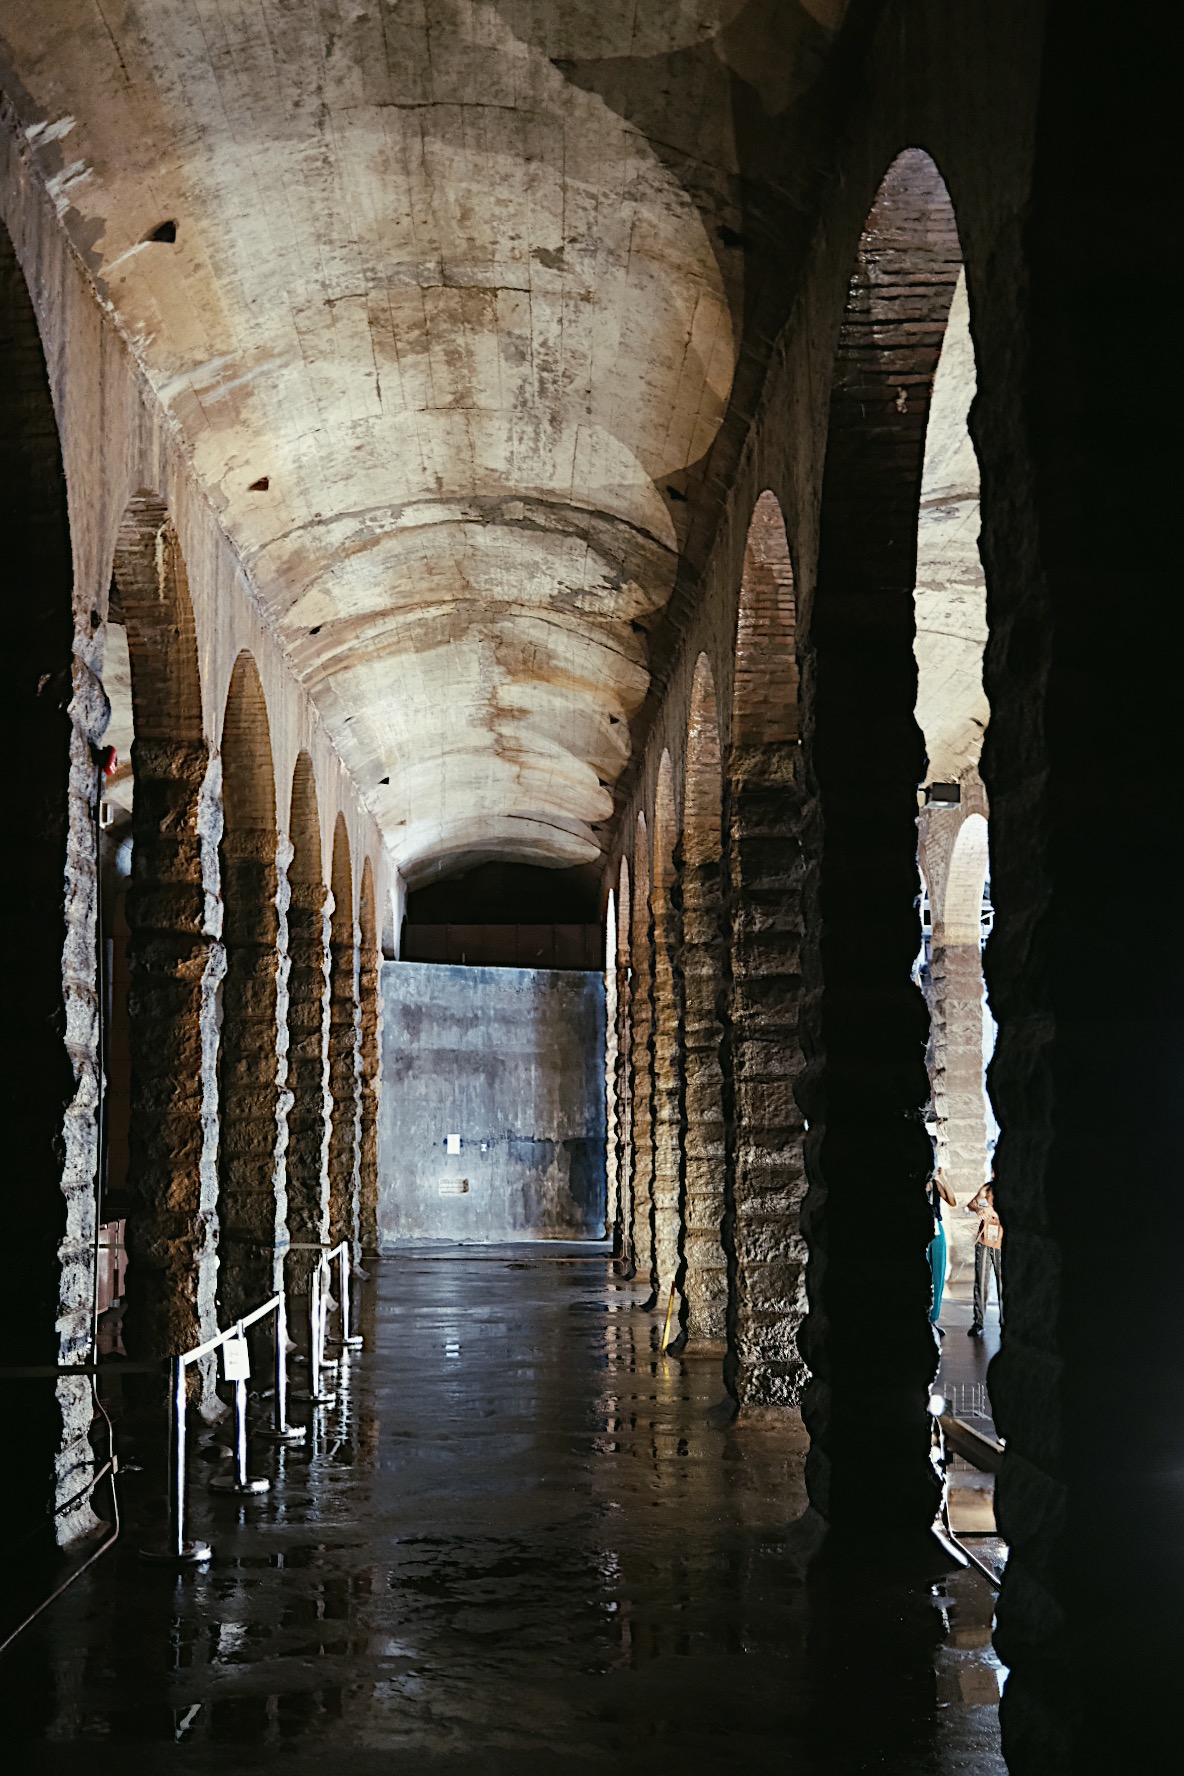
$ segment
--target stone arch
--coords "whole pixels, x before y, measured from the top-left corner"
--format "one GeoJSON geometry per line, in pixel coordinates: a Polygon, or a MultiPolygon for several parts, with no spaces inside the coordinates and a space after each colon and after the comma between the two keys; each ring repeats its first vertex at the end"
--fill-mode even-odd
{"type": "Polygon", "coordinates": [[[328,895],[324,883],[320,819],[314,769],[310,755],[302,749],[295,763],[289,806],[288,831],[292,852],[288,870],[288,1084],[291,1094],[286,1162],[287,1217],[290,1251],[286,1274],[290,1289],[304,1293],[316,1255],[312,1248],[322,1245],[327,1235],[329,1098],[328,1093],[328,895]]]}
{"type": "Polygon", "coordinates": [[[328,1163],[329,1185],[329,1240],[334,1245],[346,1238],[357,1244],[358,1230],[359,1063],[358,948],[353,899],[353,875],[349,838],[344,816],[339,814],[335,825],[331,870],[333,907],[330,925],[330,998],[329,1079],[332,1110],[328,1163]]]}
{"type": "MultiPolygon", "coordinates": [[[[4,597],[5,635],[0,661],[4,714],[19,750],[20,811],[3,821],[6,908],[12,934],[6,964],[9,1013],[2,1022],[6,1147],[16,1187],[6,1193],[7,1238],[19,1261],[9,1265],[6,1362],[57,1363],[60,1353],[85,1351],[91,1320],[91,1268],[87,1258],[93,1181],[86,1151],[68,1157],[65,1131],[76,1089],[62,980],[68,935],[65,889],[68,867],[76,871],[80,956],[92,958],[94,773],[85,739],[72,722],[73,559],[65,474],[50,383],[34,305],[8,232],[0,225],[0,502],[5,527],[0,579],[4,597]]],[[[25,1456],[9,1469],[17,1522],[39,1522],[52,1494],[55,1455],[59,1461],[59,1492],[76,1493],[89,1461],[90,1389],[40,1384],[22,1390],[21,1440],[25,1456]]],[[[91,1031],[95,1012],[92,978],[67,982],[66,993],[82,997],[80,1029],[91,1031]]],[[[89,1087],[97,1084],[97,1057],[76,1057],[78,1073],[87,1072],[83,1133],[93,1139],[89,1087]]]]}
{"type": "Polygon", "coordinates": [[[380,1076],[380,961],[374,872],[369,856],[364,860],[359,901],[359,928],[360,1086],[359,1235],[361,1250],[370,1253],[378,1252],[378,1127],[380,1076]]]}
{"type": "Polygon", "coordinates": [[[671,1325],[682,1323],[683,1217],[683,1082],[680,900],[677,887],[678,815],[670,752],[662,751],[655,798],[651,899],[653,934],[653,1138],[654,1306],[672,1305],[671,1325]]]}
{"type": "Polygon", "coordinates": [[[634,834],[630,947],[631,964],[629,986],[631,1139],[629,1220],[626,1243],[627,1275],[640,1271],[652,1287],[653,1255],[653,954],[650,884],[649,832],[643,811],[637,817],[634,834]]]}
{"type": "Polygon", "coordinates": [[[869,1445],[879,1452],[884,1536],[926,1536],[937,1504],[925,1402],[937,1357],[927,1322],[930,1285],[925,1255],[932,1229],[923,1189],[933,1158],[922,1115],[930,1090],[925,1065],[927,1011],[912,969],[920,944],[916,792],[924,772],[924,749],[917,723],[914,588],[925,435],[933,377],[962,260],[953,210],[938,170],[926,153],[909,148],[891,164],[875,196],[857,246],[834,363],[821,506],[817,580],[802,658],[810,770],[822,840],[810,881],[810,993],[806,1001],[809,1067],[802,1094],[809,1119],[810,1312],[803,1341],[812,1373],[805,1411],[812,1442],[807,1471],[812,1501],[836,1532],[855,1539],[867,1529],[862,1463],[869,1445]]]}
{"type": "Polygon", "coordinates": [[[754,507],[746,543],[737,615],[730,743],[726,761],[726,884],[731,942],[725,1029],[727,1199],[724,1232],[733,1282],[725,1377],[741,1407],[795,1405],[804,1379],[795,1338],[804,1314],[804,1247],[799,1224],[805,1190],[802,1118],[793,1093],[800,1066],[799,1036],[802,860],[802,767],[799,747],[796,584],[783,512],[773,492],[765,490],[754,507]]]}
{"type": "Polygon", "coordinates": [[[219,1072],[221,1138],[219,1160],[220,1270],[218,1296],[225,1315],[236,1317],[266,1299],[276,1274],[277,1255],[287,1241],[282,1165],[286,1141],[286,1105],[280,1096],[286,1076],[286,1050],[279,1037],[285,1009],[281,1004],[279,875],[275,785],[268,709],[255,661],[245,649],[235,661],[228,691],[221,738],[223,813],[221,868],[226,956],[219,1072]]]}
{"type": "Polygon", "coordinates": [[[987,819],[982,815],[975,813],[968,816],[960,825],[951,856],[937,936],[946,944],[980,944],[983,895],[989,868],[989,836],[987,819]]]}
{"type": "MultiPolygon", "coordinates": [[[[209,751],[205,736],[194,617],[184,557],[164,501],[142,490],[130,499],[117,532],[105,653],[122,623],[126,631],[131,703],[131,872],[126,894],[127,970],[124,1007],[111,992],[112,1019],[126,1009],[130,1064],[127,1117],[128,1291],[127,1344],[132,1354],[173,1355],[199,1341],[215,1319],[216,1082],[207,1059],[216,1042],[216,997],[225,961],[218,933],[207,916],[206,879],[216,872],[217,822],[207,793],[209,751]]],[[[126,829],[115,821],[102,835],[106,846],[119,845],[126,829]]],[[[118,956],[119,932],[111,932],[111,954],[118,956]]],[[[113,869],[105,873],[113,889],[121,885],[113,869]]],[[[104,905],[113,910],[118,896],[112,891],[104,905]]]]}
{"type": "Polygon", "coordinates": [[[685,1326],[688,1348],[723,1350],[727,1335],[729,1264],[723,1241],[725,1205],[725,1147],[721,1012],[725,983],[722,863],[723,781],[715,687],[707,656],[699,655],[693,682],[688,721],[681,866],[685,1069],[685,1326]]]}

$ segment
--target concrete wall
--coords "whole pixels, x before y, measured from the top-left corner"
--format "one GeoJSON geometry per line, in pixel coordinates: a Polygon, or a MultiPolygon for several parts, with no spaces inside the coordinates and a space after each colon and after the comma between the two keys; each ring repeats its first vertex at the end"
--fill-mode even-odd
{"type": "Polygon", "coordinates": [[[379,1142],[379,1249],[407,1240],[444,1238],[477,1242],[603,1236],[605,1215],[604,984],[601,974],[399,962],[382,966],[383,1084],[379,1142]],[[447,1134],[460,1134],[461,1152],[447,1153],[447,1134]]]}

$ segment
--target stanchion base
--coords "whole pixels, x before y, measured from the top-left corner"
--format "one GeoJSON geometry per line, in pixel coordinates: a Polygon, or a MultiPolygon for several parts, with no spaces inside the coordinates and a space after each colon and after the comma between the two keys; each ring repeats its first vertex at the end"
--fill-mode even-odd
{"type": "Polygon", "coordinates": [[[331,1406],[336,1404],[337,1396],[336,1392],[323,1392],[315,1394],[311,1392],[303,1392],[294,1396],[299,1402],[319,1406],[331,1406]]]}
{"type": "Polygon", "coordinates": [[[217,1476],[209,1482],[209,1491],[238,1495],[262,1494],[270,1490],[270,1479],[258,1476],[248,1476],[244,1482],[240,1482],[236,1476],[217,1476]]]}
{"type": "Polygon", "coordinates": [[[158,1545],[140,1548],[138,1558],[147,1563],[183,1566],[203,1564],[212,1559],[213,1551],[211,1545],[201,1540],[185,1540],[179,1551],[173,1546],[158,1545]]]}
{"type": "Polygon", "coordinates": [[[274,1429],[256,1432],[255,1435],[263,1441],[281,1443],[296,1443],[304,1441],[307,1435],[307,1428],[303,1426],[286,1426],[282,1429],[274,1429]]]}
{"type": "Polygon", "coordinates": [[[362,1349],[364,1342],[362,1335],[351,1335],[342,1342],[346,1348],[353,1349],[362,1349]]]}

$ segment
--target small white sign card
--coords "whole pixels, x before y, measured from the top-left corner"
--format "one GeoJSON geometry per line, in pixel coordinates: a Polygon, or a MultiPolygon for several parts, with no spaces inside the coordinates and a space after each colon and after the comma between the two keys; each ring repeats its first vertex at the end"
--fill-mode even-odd
{"type": "Polygon", "coordinates": [[[222,1347],[224,1379],[229,1382],[250,1379],[249,1349],[245,1337],[236,1336],[229,1339],[222,1347]]]}
{"type": "Polygon", "coordinates": [[[448,1133],[446,1136],[446,1152],[450,1155],[459,1155],[461,1151],[461,1137],[459,1133],[448,1133]]]}

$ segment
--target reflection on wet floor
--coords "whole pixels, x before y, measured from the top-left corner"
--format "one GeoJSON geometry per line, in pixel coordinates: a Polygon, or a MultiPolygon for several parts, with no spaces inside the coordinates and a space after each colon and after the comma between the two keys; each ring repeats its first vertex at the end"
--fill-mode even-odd
{"type": "Polygon", "coordinates": [[[792,1525],[803,1507],[801,1426],[709,1428],[705,1413],[721,1397],[718,1362],[662,1358],[659,1319],[638,1311],[639,1290],[609,1278],[603,1250],[544,1246],[409,1254],[384,1260],[363,1294],[364,1354],[346,1357],[337,1407],[317,1410],[307,1446],[252,1452],[274,1475],[270,1494],[242,1501],[207,1494],[200,1450],[191,1464],[192,1531],[214,1544],[212,1566],[178,1576],[139,1564],[136,1547],[161,1533],[162,1450],[124,1415],[122,1451],[144,1466],[122,1480],[127,1524],[121,1545],[61,1600],[0,1667],[7,1736],[28,1771],[76,1769],[146,1771],[539,1772],[670,1767],[689,1772],[1002,1772],[996,1720],[1001,1671],[989,1645],[992,1592],[973,1571],[914,1587],[804,1565],[792,1525]]]}

